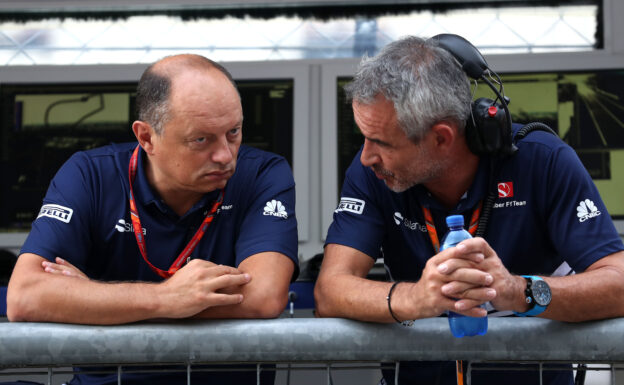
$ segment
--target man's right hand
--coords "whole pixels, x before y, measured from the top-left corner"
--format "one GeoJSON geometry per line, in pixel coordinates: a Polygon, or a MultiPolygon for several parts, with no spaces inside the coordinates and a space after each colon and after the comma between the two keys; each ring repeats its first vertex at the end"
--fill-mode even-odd
{"type": "Polygon", "coordinates": [[[161,307],[160,311],[168,318],[184,318],[192,316],[210,307],[240,304],[243,300],[243,295],[238,293],[228,294],[226,293],[237,292],[239,287],[250,282],[252,276],[243,273],[231,266],[219,265],[203,260],[195,259],[176,272],[173,276],[159,284],[159,292],[161,307]]]}
{"type": "Polygon", "coordinates": [[[392,297],[392,307],[398,318],[403,320],[420,318],[435,317],[448,310],[472,317],[482,317],[487,315],[487,311],[478,305],[496,298],[496,291],[488,286],[494,281],[492,275],[481,270],[476,266],[484,260],[484,255],[480,253],[464,253],[461,248],[450,248],[439,253],[428,260],[419,281],[415,283],[406,283],[398,285],[392,297]],[[450,287],[462,288],[451,293],[442,289],[450,287]],[[461,304],[462,308],[457,308],[457,304],[461,304]]]}

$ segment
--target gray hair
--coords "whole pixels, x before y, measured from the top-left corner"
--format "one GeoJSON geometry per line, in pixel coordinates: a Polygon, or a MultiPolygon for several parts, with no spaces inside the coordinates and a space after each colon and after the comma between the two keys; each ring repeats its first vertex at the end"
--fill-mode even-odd
{"type": "Polygon", "coordinates": [[[139,120],[149,123],[155,131],[157,135],[162,135],[164,126],[171,117],[171,112],[169,108],[169,98],[171,91],[172,78],[180,71],[187,68],[202,69],[208,69],[213,68],[224,74],[238,93],[237,87],[230,73],[222,65],[202,56],[198,55],[183,54],[183,55],[168,56],[149,66],[142,75],[137,86],[136,102],[137,116],[139,120]]]}
{"type": "Polygon", "coordinates": [[[462,134],[470,112],[472,98],[469,81],[459,64],[451,54],[432,41],[411,36],[391,43],[384,47],[380,53],[372,58],[364,57],[353,80],[344,87],[348,99],[365,104],[371,104],[379,94],[393,103],[399,124],[408,137],[416,142],[422,138],[437,121],[452,120],[457,124],[462,134]]]}

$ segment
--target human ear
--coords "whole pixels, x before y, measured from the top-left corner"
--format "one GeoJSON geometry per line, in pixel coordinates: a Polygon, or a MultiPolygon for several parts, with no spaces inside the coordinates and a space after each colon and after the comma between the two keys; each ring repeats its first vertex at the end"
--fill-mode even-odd
{"type": "Polygon", "coordinates": [[[132,127],[134,133],[137,140],[145,152],[151,155],[154,149],[153,141],[154,131],[152,127],[146,122],[137,120],[133,122],[132,127]]]}
{"type": "Polygon", "coordinates": [[[437,123],[432,126],[431,131],[433,134],[433,138],[435,142],[435,146],[440,150],[448,149],[452,147],[453,143],[457,140],[457,132],[456,127],[451,123],[446,121],[442,121],[437,123]]]}

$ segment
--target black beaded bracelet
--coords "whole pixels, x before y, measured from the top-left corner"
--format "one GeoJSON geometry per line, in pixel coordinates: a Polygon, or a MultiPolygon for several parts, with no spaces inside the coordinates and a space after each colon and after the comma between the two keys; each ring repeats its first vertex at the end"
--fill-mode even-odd
{"type": "Polygon", "coordinates": [[[397,285],[403,281],[395,281],[392,285],[390,289],[387,297],[387,301],[389,312],[393,319],[398,323],[402,324],[402,320],[401,322],[395,315],[392,310],[391,305],[391,297],[394,290],[397,285]]]}

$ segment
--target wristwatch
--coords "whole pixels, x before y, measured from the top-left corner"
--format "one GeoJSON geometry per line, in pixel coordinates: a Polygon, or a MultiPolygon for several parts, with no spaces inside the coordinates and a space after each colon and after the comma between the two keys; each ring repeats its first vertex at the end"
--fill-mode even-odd
{"type": "Polygon", "coordinates": [[[527,285],[525,291],[525,300],[529,305],[528,310],[522,313],[514,312],[517,316],[534,316],[538,315],[544,311],[550,303],[552,297],[549,285],[541,278],[537,276],[522,276],[527,280],[527,285]]]}

